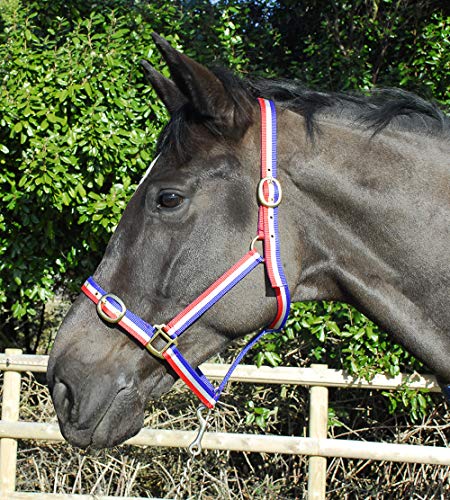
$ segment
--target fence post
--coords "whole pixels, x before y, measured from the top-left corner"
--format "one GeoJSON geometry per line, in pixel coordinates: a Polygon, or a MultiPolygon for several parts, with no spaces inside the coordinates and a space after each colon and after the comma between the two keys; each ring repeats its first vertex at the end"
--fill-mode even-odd
{"type": "MultiPolygon", "coordinates": [[[[4,499],[8,498],[15,491],[16,481],[17,439],[5,438],[0,439],[0,498],[4,499]]],[[[3,393],[1,419],[7,421],[18,421],[19,415],[20,391],[21,376],[20,372],[10,371],[4,371],[3,393]]],[[[5,355],[18,355],[22,354],[22,350],[18,349],[5,349],[5,355]]]]}
{"type": "MultiPolygon", "coordinates": [[[[326,438],[328,426],[328,388],[321,386],[312,386],[310,390],[309,421],[309,437],[320,438],[326,438]]],[[[308,475],[308,500],[324,500],[326,495],[326,479],[327,461],[326,457],[311,456],[309,460],[308,475]]],[[[328,365],[312,364],[311,368],[320,371],[328,369],[328,365]]]]}

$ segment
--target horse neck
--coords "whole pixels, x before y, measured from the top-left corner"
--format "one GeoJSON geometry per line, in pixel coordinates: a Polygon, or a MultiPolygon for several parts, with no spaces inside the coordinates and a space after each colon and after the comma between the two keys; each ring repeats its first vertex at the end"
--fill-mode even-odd
{"type": "MultiPolygon", "coordinates": [[[[427,237],[416,242],[411,227],[417,224],[415,204],[423,197],[424,182],[422,176],[416,180],[416,169],[447,172],[448,183],[447,151],[441,151],[441,157],[437,158],[435,144],[430,144],[430,137],[414,135],[408,132],[388,129],[371,139],[371,132],[334,118],[324,118],[319,121],[320,133],[313,142],[306,136],[303,118],[292,112],[284,112],[280,121],[280,169],[285,177],[285,199],[289,207],[289,217],[294,220],[301,252],[302,268],[294,295],[295,300],[317,300],[326,299],[347,301],[365,309],[365,305],[357,302],[361,299],[360,281],[372,275],[372,286],[381,281],[395,287],[402,281],[405,265],[416,266],[415,255],[403,255],[399,239],[405,240],[405,249],[419,245],[423,251],[427,251],[427,237]],[[430,156],[434,162],[430,166],[430,156]]],[[[431,192],[440,183],[431,179],[425,189],[431,192]]],[[[416,265],[418,274],[427,272],[416,265]]],[[[446,219],[442,217],[443,228],[446,219]]]]}

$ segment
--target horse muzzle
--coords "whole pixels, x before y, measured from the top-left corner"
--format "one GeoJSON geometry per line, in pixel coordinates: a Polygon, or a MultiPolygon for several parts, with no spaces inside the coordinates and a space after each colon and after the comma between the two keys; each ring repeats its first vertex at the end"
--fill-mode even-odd
{"type": "Polygon", "coordinates": [[[110,373],[102,375],[98,373],[93,373],[89,376],[89,371],[83,367],[65,362],[64,357],[59,357],[56,361],[50,360],[47,376],[52,397],[62,434],[71,444],[81,448],[91,447],[100,448],[115,446],[136,434],[143,426],[144,403],[139,396],[136,384],[132,378],[128,379],[121,373],[110,373]]]}

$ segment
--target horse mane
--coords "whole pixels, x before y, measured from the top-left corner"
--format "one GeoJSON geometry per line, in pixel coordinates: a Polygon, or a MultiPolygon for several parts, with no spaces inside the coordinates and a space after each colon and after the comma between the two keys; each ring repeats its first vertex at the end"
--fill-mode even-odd
{"type": "MultiPolygon", "coordinates": [[[[247,109],[239,104],[247,100],[254,100],[259,97],[273,100],[279,107],[291,110],[301,115],[305,120],[308,137],[312,140],[320,130],[317,118],[325,115],[349,120],[355,127],[363,127],[372,132],[372,137],[389,126],[402,130],[445,137],[450,133],[450,118],[432,102],[427,101],[413,93],[398,89],[375,89],[366,94],[351,92],[323,92],[309,89],[298,81],[279,79],[241,79],[228,70],[221,68],[212,68],[213,73],[220,79],[238,109],[247,109]]],[[[189,156],[186,152],[189,148],[189,142],[193,140],[188,124],[194,122],[204,124],[213,135],[220,136],[220,130],[216,129],[213,123],[196,115],[188,104],[172,114],[171,120],[163,130],[158,141],[157,149],[160,150],[168,143],[174,144],[180,157],[185,159],[189,156]]],[[[197,144],[201,138],[196,138],[197,144]]]]}
{"type": "Polygon", "coordinates": [[[309,89],[297,81],[283,80],[268,80],[261,79],[248,82],[252,94],[271,99],[281,106],[301,114],[305,119],[307,131],[311,137],[319,130],[316,118],[320,113],[338,117],[348,118],[357,126],[364,126],[373,131],[374,136],[390,125],[400,129],[430,134],[450,133],[450,118],[433,103],[425,100],[415,94],[399,89],[375,89],[366,94],[349,92],[320,92],[309,89]]]}

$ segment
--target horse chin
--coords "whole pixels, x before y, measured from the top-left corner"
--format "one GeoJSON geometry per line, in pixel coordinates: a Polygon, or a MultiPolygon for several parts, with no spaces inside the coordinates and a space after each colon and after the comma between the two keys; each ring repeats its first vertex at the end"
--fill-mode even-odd
{"type": "MultiPolygon", "coordinates": [[[[89,446],[95,449],[107,448],[118,445],[137,434],[143,428],[144,414],[144,407],[129,397],[128,391],[119,391],[111,405],[98,423],[93,433],[89,446]]],[[[161,395],[167,393],[173,385],[174,377],[167,373],[159,379],[150,392],[148,396],[150,400],[159,399],[161,395]]]]}
{"type": "Polygon", "coordinates": [[[144,416],[144,406],[134,390],[126,390],[120,390],[114,399],[111,405],[96,426],[92,435],[91,447],[96,448],[108,448],[122,443],[138,433],[143,426],[144,416]]]}
{"type": "MultiPolygon", "coordinates": [[[[118,392],[99,421],[97,423],[93,429],[78,429],[69,425],[61,425],[61,429],[65,439],[75,446],[81,448],[103,449],[119,445],[137,434],[143,428],[144,414],[144,406],[134,389],[124,388],[118,392]]],[[[148,396],[148,400],[156,400],[171,389],[175,380],[171,374],[165,373],[150,390],[148,396]]]]}

